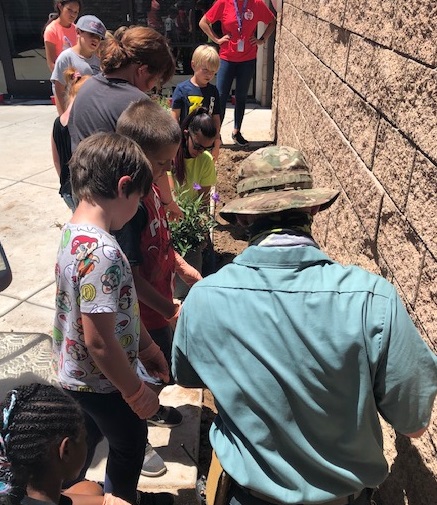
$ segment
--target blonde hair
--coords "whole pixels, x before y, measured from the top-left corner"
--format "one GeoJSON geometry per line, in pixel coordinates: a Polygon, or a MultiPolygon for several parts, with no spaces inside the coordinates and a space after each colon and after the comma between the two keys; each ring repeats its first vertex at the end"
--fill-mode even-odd
{"type": "Polygon", "coordinates": [[[212,46],[205,44],[197,47],[194,51],[192,57],[192,62],[195,67],[201,66],[202,65],[206,66],[210,70],[216,72],[218,71],[220,64],[220,59],[216,49],[212,46]]]}
{"type": "Polygon", "coordinates": [[[63,74],[66,85],[65,94],[67,102],[71,102],[76,96],[78,92],[87,79],[91,77],[90,75],[82,75],[73,67],[68,67],[63,74]]]}

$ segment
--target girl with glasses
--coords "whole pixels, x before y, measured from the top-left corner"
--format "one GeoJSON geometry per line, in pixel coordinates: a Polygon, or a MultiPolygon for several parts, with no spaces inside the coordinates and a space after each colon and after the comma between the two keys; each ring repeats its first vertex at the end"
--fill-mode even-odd
{"type": "MultiPolygon", "coordinates": [[[[181,124],[183,134],[182,141],[177,154],[172,172],[174,182],[177,187],[177,194],[183,193],[184,198],[195,199],[201,195],[205,207],[209,210],[211,186],[215,186],[217,178],[214,160],[211,153],[217,134],[217,129],[213,118],[208,113],[208,109],[200,107],[188,115],[181,124]]],[[[208,275],[215,271],[215,256],[211,239],[209,235],[205,239],[205,247],[202,252],[202,276],[208,275]]]]}
{"type": "Polygon", "coordinates": [[[181,126],[183,132],[182,141],[177,154],[172,172],[174,182],[177,184],[179,192],[185,191],[188,196],[196,198],[201,194],[204,196],[205,205],[209,204],[209,195],[211,187],[215,185],[217,179],[214,161],[211,152],[214,147],[214,142],[217,134],[217,130],[213,119],[208,113],[206,108],[200,107],[188,115],[182,123],[181,126]]]}

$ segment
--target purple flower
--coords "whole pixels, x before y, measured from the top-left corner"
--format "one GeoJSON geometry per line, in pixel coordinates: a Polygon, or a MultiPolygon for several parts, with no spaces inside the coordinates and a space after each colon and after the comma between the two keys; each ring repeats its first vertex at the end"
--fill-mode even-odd
{"type": "Polygon", "coordinates": [[[193,189],[197,190],[201,190],[201,185],[195,182],[193,185],[193,189]]]}
{"type": "Polygon", "coordinates": [[[220,201],[220,195],[216,192],[215,192],[211,194],[211,197],[213,201],[217,203],[218,202],[220,201]]]}

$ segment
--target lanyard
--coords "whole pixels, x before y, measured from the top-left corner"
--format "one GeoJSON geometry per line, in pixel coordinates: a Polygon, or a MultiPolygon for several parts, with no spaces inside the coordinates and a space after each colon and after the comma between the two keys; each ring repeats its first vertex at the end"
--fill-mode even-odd
{"type": "Polygon", "coordinates": [[[238,32],[241,36],[242,28],[243,16],[246,10],[248,0],[244,0],[242,11],[240,12],[238,8],[237,1],[238,0],[234,0],[234,4],[235,10],[238,26],[238,32]]]}

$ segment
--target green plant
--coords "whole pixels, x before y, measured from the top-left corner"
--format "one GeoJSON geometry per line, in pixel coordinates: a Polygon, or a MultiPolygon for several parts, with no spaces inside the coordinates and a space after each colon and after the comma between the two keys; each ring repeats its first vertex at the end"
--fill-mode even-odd
{"type": "Polygon", "coordinates": [[[189,194],[189,190],[181,191],[179,186],[175,191],[176,198],[176,202],[183,212],[183,218],[178,221],[170,221],[169,225],[172,237],[172,243],[174,248],[181,256],[185,256],[188,251],[194,250],[203,244],[208,233],[218,224],[214,218],[208,211],[208,204],[205,204],[204,199],[202,194],[194,198],[189,194]]]}
{"type": "Polygon", "coordinates": [[[151,94],[153,95],[149,95],[151,99],[157,103],[162,107],[169,112],[171,112],[171,97],[167,96],[168,95],[156,94],[151,94]]]}

